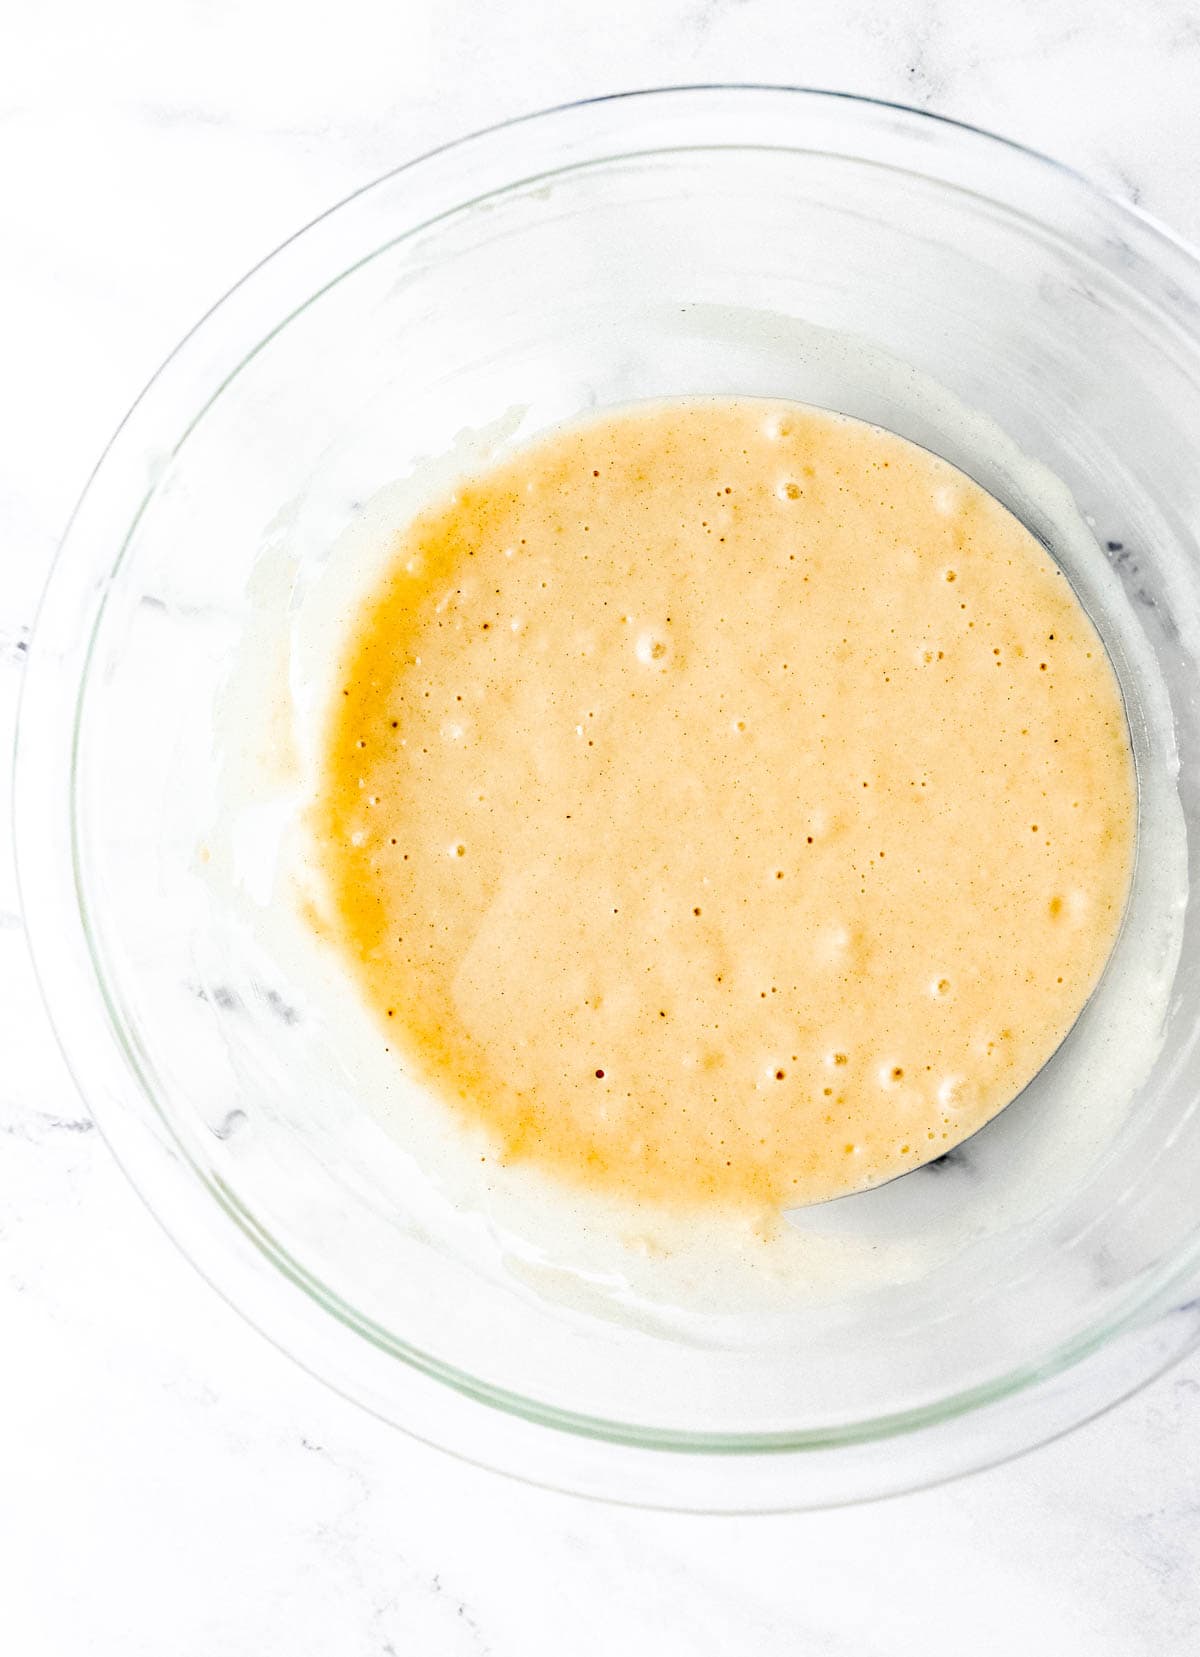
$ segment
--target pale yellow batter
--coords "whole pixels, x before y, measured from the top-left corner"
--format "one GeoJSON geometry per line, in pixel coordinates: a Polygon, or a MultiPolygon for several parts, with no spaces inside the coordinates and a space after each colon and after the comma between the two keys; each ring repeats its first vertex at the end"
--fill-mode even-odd
{"type": "Polygon", "coordinates": [[[703,399],[644,405],[555,432],[474,480],[398,533],[394,564],[353,630],[330,723],[314,823],[338,941],[386,1030],[384,1042],[483,1134],[488,1158],[533,1160],[556,1178],[642,1201],[775,1208],[827,1198],[885,1179],[945,1152],[1008,1102],[1055,1050],[1094,986],[1115,938],[1130,875],[1135,821],[1134,773],[1117,683],[1097,635],[1046,551],[996,501],[947,464],[892,434],[823,411],[755,400],[703,399]]]}

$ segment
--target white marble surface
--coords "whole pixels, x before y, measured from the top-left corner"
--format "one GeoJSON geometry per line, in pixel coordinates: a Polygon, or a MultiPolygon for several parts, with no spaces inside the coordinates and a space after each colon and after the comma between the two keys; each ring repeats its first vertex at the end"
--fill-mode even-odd
{"type": "MultiPolygon", "coordinates": [[[[933,1493],[830,1516],[721,1521],[614,1511],[522,1488],[417,1446],[324,1391],[240,1322],[177,1255],[120,1176],[63,1072],[29,976],[7,844],[0,838],[0,1649],[27,1657],[470,1657],[798,1655],[802,1657],[1010,1657],[1171,1657],[1200,1649],[1200,1359],[1178,1369],[1109,1417],[1015,1465],[933,1493]]],[[[704,79],[786,79],[895,97],[995,128],[1087,169],[1184,232],[1200,239],[1200,14],[1191,0],[1009,0],[615,0],[591,9],[573,0],[111,0],[9,0],[0,44],[0,532],[0,745],[7,742],[37,590],[71,504],[112,425],[178,335],[243,270],[303,220],[383,169],[458,132],[540,104],[637,84],[704,79]]]]}

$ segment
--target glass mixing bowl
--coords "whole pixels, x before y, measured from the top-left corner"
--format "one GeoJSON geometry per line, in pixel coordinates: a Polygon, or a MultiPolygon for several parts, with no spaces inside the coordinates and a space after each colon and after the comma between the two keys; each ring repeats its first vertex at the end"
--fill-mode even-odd
{"type": "Polygon", "coordinates": [[[380,179],[285,244],[211,312],[155,377],[106,452],[71,524],[44,598],[28,669],[17,752],[17,848],[30,936],[50,1012],[81,1090],[135,1186],[191,1259],[249,1320],[331,1385],[420,1437],[525,1478],[610,1498],[698,1509],[757,1510],[840,1503],[925,1484],[1015,1453],[1094,1414],[1159,1370],[1200,1332],[1200,1134],[1193,1069],[1200,987],[1196,907],[1184,901],[1199,842],[1200,264],[1168,233],[1051,161],[977,131],[894,106],[814,91],[726,86],[642,93],[558,109],[464,140],[380,179]],[[1107,641],[1126,696],[1142,794],[1138,867],[1126,925],[1100,990],[1039,1080],[967,1148],[878,1192],[799,1217],[880,1263],[843,1294],[805,1301],[780,1318],[679,1326],[566,1302],[440,1243],[404,1158],[331,1058],[331,1020],[288,959],[207,876],[201,848],[220,807],[231,673],[269,611],[296,602],[363,501],[458,436],[522,412],[523,430],[638,397],[704,392],[790,396],[875,420],[937,450],[1014,508],[1059,557],[1107,641]],[[1093,533],[1064,538],[1014,457],[1022,451],[1064,482],[1093,533]],[[1140,1018],[1153,1038],[1140,1069],[1122,1032],[1140,1018]],[[964,406],[1005,435],[982,444],[964,406]]]}

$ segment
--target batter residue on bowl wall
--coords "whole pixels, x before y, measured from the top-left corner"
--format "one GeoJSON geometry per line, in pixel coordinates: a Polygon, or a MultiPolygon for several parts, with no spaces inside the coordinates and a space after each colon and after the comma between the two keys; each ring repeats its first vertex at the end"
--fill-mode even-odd
{"type": "Polygon", "coordinates": [[[312,819],[337,943],[380,1022],[382,1036],[506,1162],[529,1161],[566,1184],[675,1207],[781,1208],[865,1188],[940,1154],[994,1116],[1051,1056],[1094,987],[1116,936],[1130,876],[1135,824],[1134,774],[1119,690],[1102,644],[1056,564],[1016,519],[962,473],[900,437],[822,410],[749,399],[692,399],[633,407],[555,431],[467,481],[398,530],[392,564],[359,615],[342,659],[312,819]]]}

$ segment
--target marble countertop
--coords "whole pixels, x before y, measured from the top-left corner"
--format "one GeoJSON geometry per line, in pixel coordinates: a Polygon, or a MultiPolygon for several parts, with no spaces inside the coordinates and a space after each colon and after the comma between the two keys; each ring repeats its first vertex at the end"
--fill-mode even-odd
{"type": "MultiPolygon", "coordinates": [[[[417,1445],[324,1390],[240,1321],[177,1254],[119,1173],[64,1072],[31,981],[7,840],[0,831],[0,1618],[4,1650],[33,1657],[523,1657],[644,1653],[659,1657],[1005,1657],[1024,1650],[1061,1657],[1166,1657],[1200,1649],[1200,1357],[1106,1417],[1018,1463],[930,1493],[830,1515],[709,1520],[611,1509],[524,1488],[417,1445]]],[[[37,593],[70,507],[113,425],[174,341],[237,276],[297,226],[365,180],[459,132],[540,105],[634,85],[701,80],[790,80],[900,99],[999,130],[1081,167],[1193,238],[1200,239],[1200,14],[1191,0],[1016,0],[989,7],[961,0],[619,0],[592,9],[558,0],[343,0],[335,7],[267,0],[19,0],[6,14],[0,69],[0,192],[6,236],[0,268],[0,747],[8,742],[37,593]]],[[[8,776],[0,766],[0,821],[7,821],[8,776]]]]}

